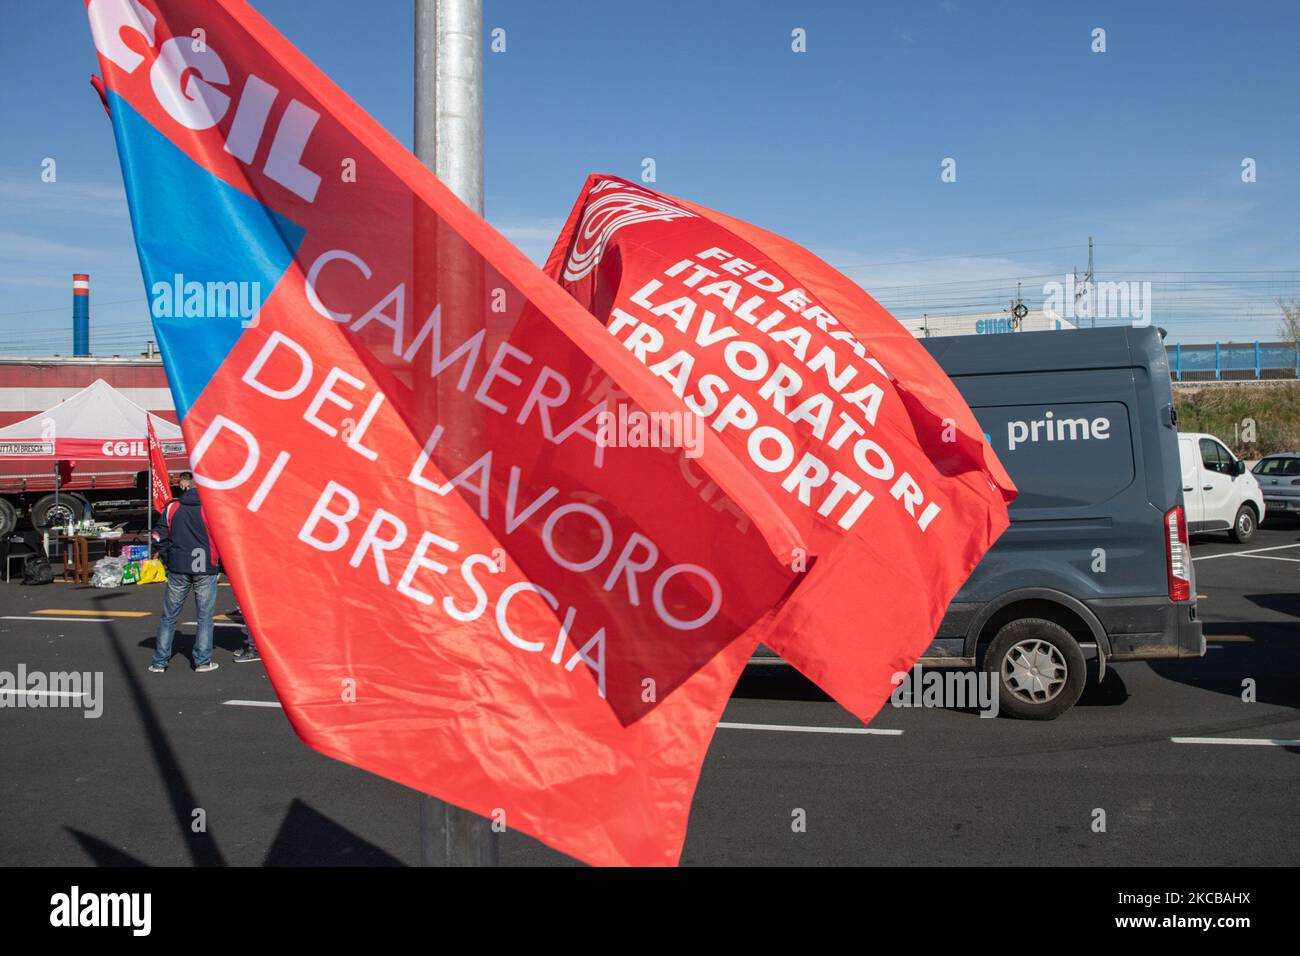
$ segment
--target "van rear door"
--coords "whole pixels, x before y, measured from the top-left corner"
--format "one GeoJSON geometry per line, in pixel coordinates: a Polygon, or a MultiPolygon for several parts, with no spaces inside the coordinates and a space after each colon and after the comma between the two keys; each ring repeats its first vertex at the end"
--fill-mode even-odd
{"type": "Polygon", "coordinates": [[[988,601],[1010,591],[1030,587],[1051,588],[1085,602],[1165,593],[1167,575],[1161,526],[1163,512],[1149,504],[1144,470],[1147,448],[1134,439],[1141,428],[1141,408],[1131,367],[1038,371],[1031,367],[1019,372],[953,377],[997,454],[1018,487],[1018,497],[1010,506],[1011,525],[958,596],[957,601],[988,601]]]}
{"type": "Polygon", "coordinates": [[[1180,450],[1167,357],[1158,329],[1143,327],[925,339],[923,343],[958,387],[1020,492],[1009,508],[1011,524],[956,596],[940,628],[935,651],[950,651],[951,639],[964,634],[963,655],[971,658],[994,613],[1018,613],[1017,603],[1052,602],[1079,618],[1078,639],[1086,643],[1089,634],[1109,644],[1108,659],[1131,660],[1200,655],[1205,645],[1195,614],[1194,574],[1185,547],[1178,542],[1178,516],[1185,506],[1180,450]]]}

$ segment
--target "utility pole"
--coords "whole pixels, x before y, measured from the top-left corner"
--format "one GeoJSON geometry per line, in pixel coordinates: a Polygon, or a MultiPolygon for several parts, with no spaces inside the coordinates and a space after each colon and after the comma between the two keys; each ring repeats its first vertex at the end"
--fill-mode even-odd
{"type": "MultiPolygon", "coordinates": [[[[471,209],[483,214],[483,63],[482,0],[414,0],[414,144],[416,157],[471,209]]],[[[442,305],[443,332],[454,341],[467,340],[486,323],[481,305],[481,273],[459,237],[453,235],[417,201],[413,226],[413,282],[417,287],[417,308],[427,315],[434,304],[442,305]]],[[[488,820],[422,793],[420,797],[421,866],[494,866],[499,860],[499,841],[488,820]]],[[[474,421],[456,422],[447,432],[453,452],[467,448],[479,430],[474,421]]],[[[428,396],[434,407],[456,405],[450,394],[434,392],[428,396]]]]}
{"type": "Polygon", "coordinates": [[[1087,299],[1087,316],[1090,320],[1089,326],[1095,329],[1097,302],[1093,256],[1093,239],[1090,235],[1088,242],[1088,267],[1081,286],[1078,280],[1077,265],[1073,270],[1074,282],[1075,318],[1080,320],[1079,300],[1086,295],[1087,299]]]}
{"type": "Polygon", "coordinates": [[[1093,238],[1090,236],[1088,240],[1088,265],[1086,279],[1089,286],[1090,300],[1091,327],[1095,329],[1096,325],[1097,300],[1093,256],[1093,238]]]}

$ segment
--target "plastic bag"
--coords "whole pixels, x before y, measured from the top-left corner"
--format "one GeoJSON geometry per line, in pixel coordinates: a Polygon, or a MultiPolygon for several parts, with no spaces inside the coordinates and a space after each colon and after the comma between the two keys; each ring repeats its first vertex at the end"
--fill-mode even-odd
{"type": "Polygon", "coordinates": [[[91,579],[91,586],[99,588],[114,588],[121,585],[124,571],[127,563],[123,557],[105,557],[95,562],[91,579]]]}
{"type": "Polygon", "coordinates": [[[167,580],[165,570],[161,561],[155,558],[140,562],[138,584],[163,583],[167,580]]]}

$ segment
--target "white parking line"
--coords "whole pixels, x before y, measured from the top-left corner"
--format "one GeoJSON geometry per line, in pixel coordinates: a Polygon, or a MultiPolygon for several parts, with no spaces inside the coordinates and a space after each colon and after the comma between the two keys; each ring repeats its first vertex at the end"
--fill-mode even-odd
{"type": "MultiPolygon", "coordinates": [[[[902,730],[862,728],[828,727],[721,722],[717,725],[719,729],[763,730],[768,731],[842,734],[877,735],[898,736],[903,734],[902,730]]],[[[277,708],[282,706],[279,702],[271,701],[237,700],[226,700],[223,704],[233,706],[262,707],[277,708]]]]}
{"type": "Polygon", "coordinates": [[[35,616],[10,615],[1,617],[0,620],[16,620],[75,623],[104,623],[109,622],[110,618],[82,617],[54,617],[46,615],[35,616]]]}
{"type": "Polygon", "coordinates": [[[1235,738],[1193,737],[1171,737],[1170,740],[1175,743],[1188,744],[1255,746],[1300,747],[1300,739],[1235,738]]]}
{"type": "Polygon", "coordinates": [[[1290,558],[1271,555],[1255,554],[1243,554],[1237,556],[1261,560],[1274,560],[1287,562],[1300,563],[1300,558],[1290,558]]]}
{"type": "Polygon", "coordinates": [[[1250,556],[1266,552],[1300,547],[1300,543],[1236,552],[1224,552],[1212,555],[1194,556],[1193,561],[1199,561],[1208,560],[1225,557],[1239,557],[1250,556]]]}
{"type": "Polygon", "coordinates": [[[15,694],[21,694],[25,696],[43,698],[47,697],[56,698],[78,698],[86,696],[84,692],[46,691],[22,689],[0,689],[0,696],[15,694]]]}
{"type": "MultiPolygon", "coordinates": [[[[235,622],[219,621],[213,621],[213,627],[229,627],[240,628],[244,625],[235,622]]],[[[186,621],[181,623],[177,626],[189,627],[198,625],[196,621],[186,621]]]]}
{"type": "Polygon", "coordinates": [[[721,722],[716,726],[720,729],[733,729],[790,732],[841,734],[879,735],[898,736],[903,734],[902,730],[867,728],[805,726],[791,725],[779,725],[721,722]]]}

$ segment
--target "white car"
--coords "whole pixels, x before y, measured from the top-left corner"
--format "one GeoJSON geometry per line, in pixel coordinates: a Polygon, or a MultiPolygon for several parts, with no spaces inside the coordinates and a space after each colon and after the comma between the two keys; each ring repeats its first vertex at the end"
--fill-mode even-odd
{"type": "Polygon", "coordinates": [[[1192,534],[1213,531],[1227,531],[1234,541],[1244,543],[1250,539],[1265,515],[1265,506],[1261,489],[1255,477],[1225,445],[1212,435],[1199,433],[1179,433],[1179,443],[1182,483],[1188,532],[1192,534]]]}

